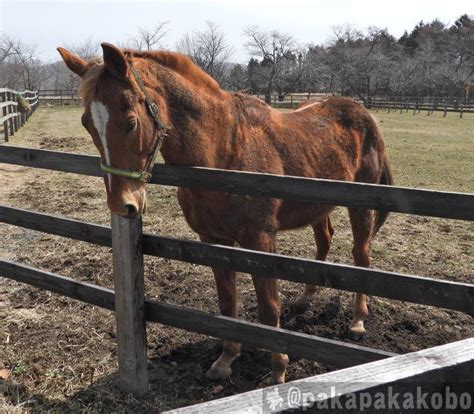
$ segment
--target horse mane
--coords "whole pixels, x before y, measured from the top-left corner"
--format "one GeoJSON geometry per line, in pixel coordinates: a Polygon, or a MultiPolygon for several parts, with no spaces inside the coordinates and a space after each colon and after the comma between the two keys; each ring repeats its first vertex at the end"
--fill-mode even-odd
{"type": "MultiPolygon", "coordinates": [[[[197,65],[187,56],[176,52],[166,51],[140,51],[128,49],[121,49],[129,60],[133,58],[151,59],[163,66],[177,73],[195,85],[205,87],[216,94],[221,90],[218,82],[210,76],[197,65]]],[[[97,86],[101,76],[105,71],[104,63],[100,60],[89,61],[90,67],[82,79],[79,89],[79,94],[86,104],[90,103],[94,97],[97,86]]]]}
{"type": "Polygon", "coordinates": [[[204,86],[214,92],[220,91],[220,87],[217,81],[209,75],[196,64],[186,55],[177,52],[167,51],[142,51],[127,50],[123,51],[130,54],[134,57],[143,58],[149,58],[155,61],[161,65],[179,74],[197,86],[204,86]]]}
{"type": "Polygon", "coordinates": [[[99,60],[89,62],[89,68],[83,78],[80,84],[78,91],[79,95],[82,99],[86,105],[90,103],[94,97],[95,93],[100,77],[104,71],[104,66],[103,62],[99,60]]]}

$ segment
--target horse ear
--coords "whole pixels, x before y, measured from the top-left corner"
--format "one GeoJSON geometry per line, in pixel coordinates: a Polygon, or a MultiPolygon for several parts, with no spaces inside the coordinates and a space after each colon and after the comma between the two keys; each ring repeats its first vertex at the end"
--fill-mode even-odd
{"type": "Polygon", "coordinates": [[[84,60],[80,58],[80,57],[61,47],[58,47],[57,49],[67,66],[70,70],[82,78],[88,70],[88,63],[84,60]]]}
{"type": "Polygon", "coordinates": [[[118,78],[125,78],[128,73],[128,65],[125,56],[120,49],[111,44],[107,43],[103,43],[101,44],[103,51],[103,57],[105,68],[118,78]]]}

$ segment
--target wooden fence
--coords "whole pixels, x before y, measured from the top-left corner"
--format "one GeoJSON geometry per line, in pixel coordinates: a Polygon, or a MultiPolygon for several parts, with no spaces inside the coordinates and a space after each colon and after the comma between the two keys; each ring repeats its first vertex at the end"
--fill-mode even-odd
{"type": "Polygon", "coordinates": [[[294,381],[274,387],[270,387],[166,412],[168,414],[228,414],[240,412],[254,413],[275,412],[346,413],[376,412],[391,413],[417,413],[421,412],[444,413],[472,413],[472,386],[474,378],[474,338],[452,343],[355,367],[294,381]],[[467,401],[459,402],[459,396],[463,396],[467,401]],[[448,401],[448,392],[451,392],[451,401],[448,401]],[[457,404],[452,404],[455,397],[457,404]],[[433,395],[438,400],[434,402],[433,395]]]}
{"type": "MultiPolygon", "coordinates": [[[[293,257],[142,233],[141,218],[127,219],[112,215],[112,228],[0,205],[0,222],[101,245],[113,247],[115,291],[7,261],[0,261],[0,275],[12,279],[111,310],[116,312],[120,385],[123,390],[141,396],[148,391],[145,321],[156,322],[224,339],[241,342],[265,349],[311,359],[339,368],[348,367],[389,358],[386,365],[377,365],[376,372],[385,372],[390,364],[401,360],[392,353],[230,318],[170,304],[145,300],[143,290],[143,254],[209,266],[216,266],[244,272],[333,288],[455,310],[474,315],[474,285],[293,257]]],[[[324,203],[474,221],[474,195],[315,179],[202,168],[155,165],[152,183],[250,195],[254,197],[274,197],[297,201],[324,203]]],[[[101,176],[98,157],[16,147],[0,147],[0,162],[92,176],[101,176]]],[[[452,347],[463,347],[463,363],[454,366],[446,357],[437,368],[443,372],[474,365],[474,343],[464,341],[452,347]]],[[[420,369],[419,358],[403,358],[405,373],[429,373],[433,366],[428,364],[420,369]]],[[[234,407],[244,410],[255,403],[255,396],[246,399],[236,396],[234,407]]],[[[223,405],[217,401],[197,408],[196,412],[221,412],[223,405]]],[[[450,347],[426,352],[453,352],[450,347]]]]}
{"type": "MultiPolygon", "coordinates": [[[[442,112],[445,117],[450,113],[457,113],[461,119],[465,113],[474,113],[474,101],[461,98],[429,97],[406,97],[389,96],[385,97],[371,97],[367,102],[354,98],[370,109],[381,110],[385,110],[390,113],[398,111],[403,112],[413,111],[413,114],[418,114],[425,111],[429,116],[435,112],[442,112]]],[[[39,90],[39,100],[41,104],[66,105],[82,103],[77,90],[49,89],[49,90],[39,90]]],[[[283,99],[276,95],[271,95],[271,105],[277,108],[288,109],[292,109],[309,99],[317,99],[322,100],[330,96],[330,93],[317,93],[308,92],[304,93],[290,93],[285,95],[283,99]]],[[[261,100],[266,98],[262,95],[257,95],[261,100]]]]}
{"type": "MultiPolygon", "coordinates": [[[[356,98],[355,99],[366,106],[368,109],[383,110],[390,112],[400,111],[400,113],[412,111],[414,115],[425,111],[429,116],[436,112],[442,112],[444,117],[449,113],[457,113],[461,119],[465,113],[474,113],[474,101],[460,98],[428,97],[403,97],[391,96],[389,97],[371,97],[366,101],[356,98]]],[[[271,105],[278,108],[284,108],[289,109],[294,108],[309,99],[318,99],[322,100],[332,95],[331,94],[317,93],[292,93],[286,95],[281,101],[277,95],[271,95],[271,105]]],[[[259,95],[259,97],[264,101],[264,97],[259,95]]]]}
{"type": "MultiPolygon", "coordinates": [[[[281,100],[281,97],[277,95],[271,95],[270,100],[271,105],[277,108],[282,108],[289,109],[294,108],[301,104],[309,99],[318,99],[322,100],[333,95],[330,93],[314,93],[308,92],[306,93],[288,93],[281,100]]],[[[262,100],[266,100],[264,95],[258,95],[256,96],[262,100]]]]}
{"type": "Polygon", "coordinates": [[[55,105],[60,105],[60,106],[73,104],[75,105],[79,105],[82,103],[80,98],[76,89],[69,90],[61,89],[41,89],[38,94],[39,96],[39,100],[42,105],[46,104],[55,105]]]}
{"type": "Polygon", "coordinates": [[[453,99],[431,98],[425,98],[421,97],[417,98],[409,98],[400,97],[398,98],[373,98],[365,104],[369,109],[373,109],[377,110],[382,109],[390,113],[399,111],[400,113],[412,111],[414,115],[426,111],[427,115],[431,115],[435,112],[442,112],[444,117],[446,117],[448,113],[457,113],[461,119],[465,113],[474,113],[474,102],[453,99]]]}
{"type": "Polygon", "coordinates": [[[2,131],[3,138],[5,142],[9,142],[9,136],[13,136],[16,131],[24,125],[31,115],[37,108],[39,104],[38,93],[34,91],[24,90],[26,91],[20,92],[6,88],[0,88],[0,107],[1,111],[0,126],[3,130],[2,131]],[[18,112],[18,95],[20,95],[27,100],[31,107],[31,111],[27,113],[22,113],[18,112]]]}

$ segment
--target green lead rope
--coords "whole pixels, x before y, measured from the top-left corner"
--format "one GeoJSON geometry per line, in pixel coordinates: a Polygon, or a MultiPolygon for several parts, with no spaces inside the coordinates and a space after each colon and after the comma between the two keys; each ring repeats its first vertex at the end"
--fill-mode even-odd
{"type": "Polygon", "coordinates": [[[135,180],[147,183],[151,180],[151,173],[147,171],[138,172],[134,171],[107,166],[101,163],[101,168],[104,173],[109,173],[113,175],[119,176],[135,180]]]}

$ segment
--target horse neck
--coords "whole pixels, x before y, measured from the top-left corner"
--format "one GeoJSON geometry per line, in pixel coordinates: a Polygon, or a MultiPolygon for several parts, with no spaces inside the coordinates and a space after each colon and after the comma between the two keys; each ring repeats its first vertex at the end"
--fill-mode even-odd
{"type": "Polygon", "coordinates": [[[214,168],[228,168],[230,158],[234,155],[235,135],[237,120],[233,117],[235,105],[231,94],[222,90],[211,90],[205,86],[200,87],[175,78],[170,88],[167,88],[167,110],[172,128],[161,150],[165,163],[175,165],[190,165],[214,168]]]}

